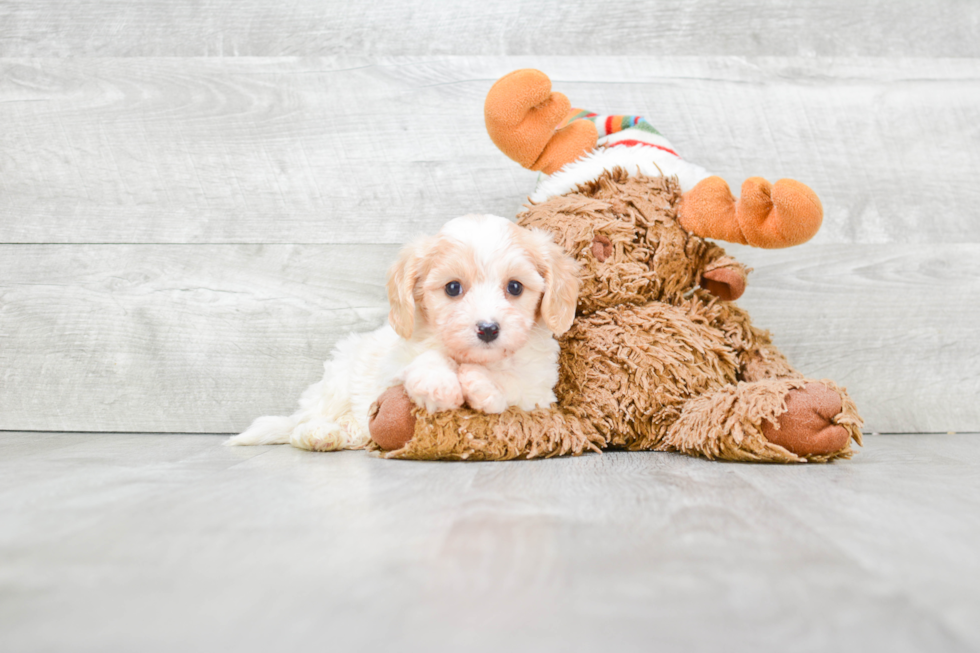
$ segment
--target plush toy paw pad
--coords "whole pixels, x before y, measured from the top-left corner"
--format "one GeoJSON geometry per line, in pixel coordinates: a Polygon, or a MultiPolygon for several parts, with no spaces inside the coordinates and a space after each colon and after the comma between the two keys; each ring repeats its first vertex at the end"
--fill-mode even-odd
{"type": "Polygon", "coordinates": [[[381,448],[387,450],[399,449],[409,442],[413,438],[416,419],[412,412],[412,403],[405,391],[404,386],[400,385],[388,389],[381,395],[372,407],[369,418],[369,430],[372,440],[381,448]]]}
{"type": "Polygon", "coordinates": [[[819,383],[809,383],[802,388],[790,390],[786,398],[787,411],[777,417],[777,425],[767,420],[762,423],[762,433],[767,440],[784,448],[797,455],[825,455],[838,451],[846,445],[850,436],[844,427],[834,424],[833,419],[842,411],[842,401],[838,393],[819,383]]]}

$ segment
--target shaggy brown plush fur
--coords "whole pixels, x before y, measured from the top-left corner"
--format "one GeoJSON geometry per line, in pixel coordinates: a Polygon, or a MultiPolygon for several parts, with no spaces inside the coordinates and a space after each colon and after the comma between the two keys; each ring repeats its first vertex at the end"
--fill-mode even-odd
{"type": "Polygon", "coordinates": [[[464,409],[432,415],[415,409],[414,437],[404,446],[385,455],[402,458],[496,460],[577,454],[606,447],[680,452],[712,459],[769,462],[821,462],[851,456],[849,439],[860,443],[860,417],[846,392],[831,382],[804,379],[772,344],[768,332],[753,327],[747,313],[731,302],[721,300],[699,287],[705,272],[724,267],[743,279],[747,271],[719,247],[687,231],[678,221],[677,208],[681,197],[676,180],[636,175],[617,169],[573,192],[527,208],[519,217],[520,225],[548,230],[582,265],[582,285],[575,324],[561,339],[560,376],[556,391],[558,402],[554,408],[525,412],[513,408],[500,415],[486,415],[464,409]],[[766,438],[765,430],[793,441],[798,429],[834,429],[843,439],[828,453],[800,456],[766,438]],[[802,397],[786,405],[791,391],[802,397]]]}
{"type": "Polygon", "coordinates": [[[539,409],[528,412],[513,407],[498,415],[491,415],[464,408],[455,411],[432,414],[417,408],[412,411],[416,419],[415,434],[425,433],[425,437],[414,437],[403,448],[387,453],[387,457],[423,459],[468,460],[508,460],[520,458],[543,458],[566,455],[579,455],[589,450],[598,451],[606,444],[604,439],[586,424],[554,409],[539,409]]]}

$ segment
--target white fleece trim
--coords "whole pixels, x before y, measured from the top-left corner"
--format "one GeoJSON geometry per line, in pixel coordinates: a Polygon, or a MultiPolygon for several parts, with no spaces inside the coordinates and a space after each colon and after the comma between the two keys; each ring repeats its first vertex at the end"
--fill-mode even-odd
{"type": "Polygon", "coordinates": [[[541,176],[530,200],[535,203],[543,202],[550,198],[570,192],[579,185],[596,179],[604,173],[618,166],[633,174],[639,173],[649,176],[677,176],[682,192],[686,192],[710,174],[703,168],[655,147],[645,146],[619,146],[596,149],[583,157],[565,166],[550,176],[541,176]]]}

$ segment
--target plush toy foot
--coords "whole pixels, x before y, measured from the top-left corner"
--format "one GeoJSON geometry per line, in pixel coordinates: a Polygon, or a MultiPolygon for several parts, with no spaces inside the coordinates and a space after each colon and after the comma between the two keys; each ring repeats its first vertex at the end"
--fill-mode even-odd
{"type": "Polygon", "coordinates": [[[841,450],[850,440],[850,433],[842,426],[834,424],[833,419],[842,411],[842,401],[838,393],[823,385],[816,383],[809,383],[803,387],[790,390],[785,399],[787,411],[778,416],[776,424],[767,420],[762,422],[762,434],[770,442],[778,445],[799,456],[818,455],[827,455],[841,450]]]}
{"type": "Polygon", "coordinates": [[[413,438],[416,419],[412,412],[413,405],[402,384],[388,389],[381,395],[372,407],[369,419],[369,430],[372,440],[380,447],[385,450],[393,450],[400,449],[413,438]]]}
{"type": "Polygon", "coordinates": [[[742,185],[740,199],[736,200],[732,195],[727,183],[719,177],[710,177],[703,180],[684,195],[679,214],[680,223],[691,232],[701,236],[764,248],[782,248],[801,244],[814,236],[822,224],[823,210],[819,198],[808,186],[791,179],[782,179],[773,184],[760,177],[748,178],[742,185]]]}
{"type": "Polygon", "coordinates": [[[776,463],[823,462],[852,456],[849,439],[861,444],[861,419],[846,392],[829,381],[810,381],[794,378],[769,378],[729,385],[693,398],[684,407],[680,417],[670,428],[662,441],[654,444],[654,448],[725,460],[776,463]]]}
{"type": "Polygon", "coordinates": [[[556,127],[563,122],[572,107],[564,94],[551,91],[551,80],[542,72],[532,69],[523,69],[508,74],[497,81],[488,93],[485,104],[485,117],[488,134],[501,151],[524,167],[550,174],[595,148],[597,139],[597,130],[593,123],[583,120],[575,121],[556,132],[556,127]]]}

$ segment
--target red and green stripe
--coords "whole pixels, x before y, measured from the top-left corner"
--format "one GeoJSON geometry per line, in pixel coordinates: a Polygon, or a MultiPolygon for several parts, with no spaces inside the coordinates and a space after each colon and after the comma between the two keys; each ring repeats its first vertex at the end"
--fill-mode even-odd
{"type": "Polygon", "coordinates": [[[603,116],[583,109],[573,108],[559,126],[560,129],[577,120],[589,120],[596,124],[599,137],[607,136],[628,129],[635,129],[659,135],[661,134],[641,116],[635,115],[609,115],[603,116]]]}

